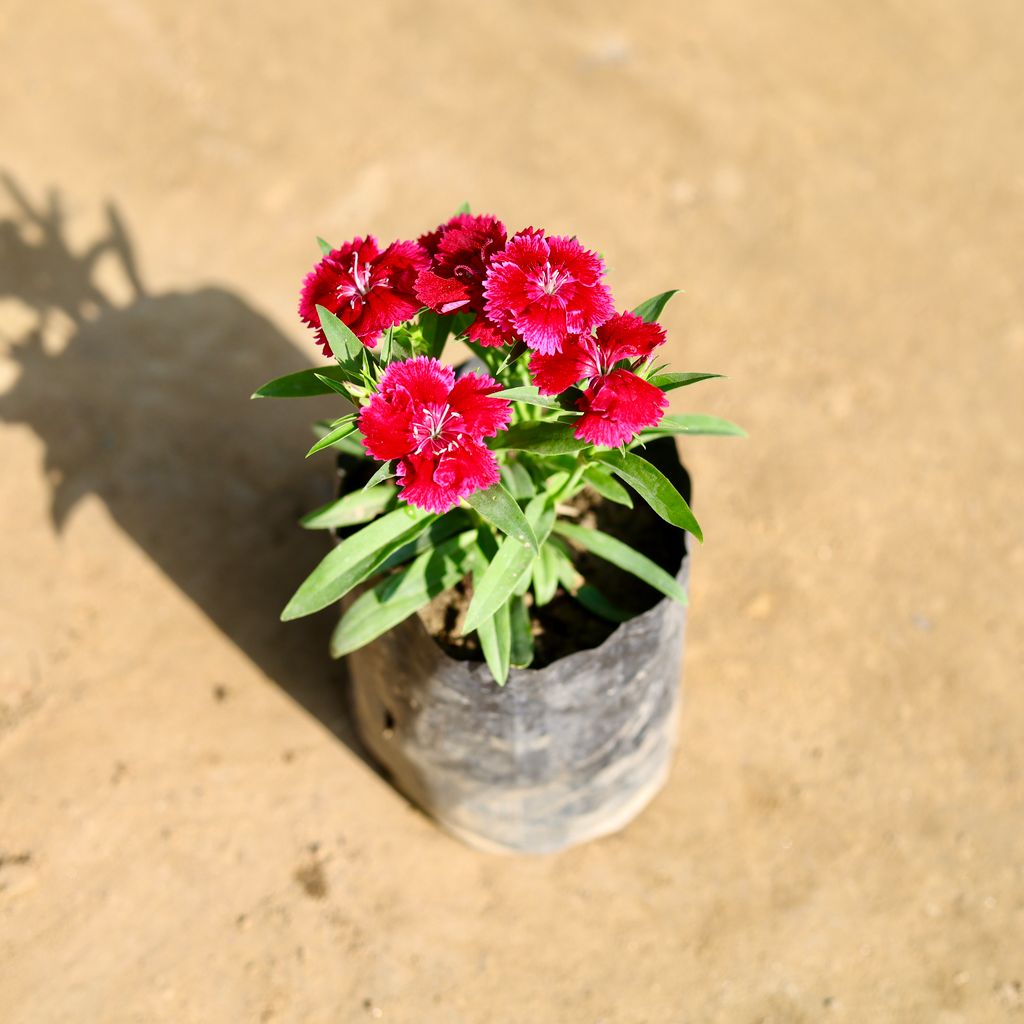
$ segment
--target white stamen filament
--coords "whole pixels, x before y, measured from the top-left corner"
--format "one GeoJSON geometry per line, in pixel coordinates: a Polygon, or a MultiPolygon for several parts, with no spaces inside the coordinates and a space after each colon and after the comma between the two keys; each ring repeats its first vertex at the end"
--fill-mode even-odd
{"type": "Polygon", "coordinates": [[[557,271],[552,269],[549,264],[546,264],[538,279],[538,284],[546,295],[553,295],[559,284],[559,280],[562,275],[557,271]]]}

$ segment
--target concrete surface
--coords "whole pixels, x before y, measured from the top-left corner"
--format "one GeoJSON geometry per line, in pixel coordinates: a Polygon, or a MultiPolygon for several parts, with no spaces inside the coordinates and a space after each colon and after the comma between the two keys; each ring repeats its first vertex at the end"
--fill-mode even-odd
{"type": "Polygon", "coordinates": [[[682,1024],[686,1022],[979,1022],[1024,1019],[1024,644],[1022,640],[1024,383],[1024,13],[1016,2],[714,3],[320,3],[0,2],[0,33],[0,339],[0,1018],[5,1022],[300,1022],[682,1024]],[[255,384],[316,357],[294,314],[298,283],[316,255],[314,237],[413,236],[466,200],[509,221],[575,233],[605,253],[623,306],[672,285],[686,289],[666,314],[676,369],[724,371],[731,379],[673,393],[673,408],[726,414],[749,427],[748,442],[696,439],[684,445],[707,541],[695,560],[681,751],[666,791],[625,833],[552,858],[491,857],[460,846],[407,806],[350,748],[337,669],[326,660],[327,617],[281,627],[275,613],[321,549],[293,520],[327,493],[326,462],[302,463],[309,407],[246,401],[255,384]],[[89,246],[109,237],[117,243],[86,269],[89,246]]]}

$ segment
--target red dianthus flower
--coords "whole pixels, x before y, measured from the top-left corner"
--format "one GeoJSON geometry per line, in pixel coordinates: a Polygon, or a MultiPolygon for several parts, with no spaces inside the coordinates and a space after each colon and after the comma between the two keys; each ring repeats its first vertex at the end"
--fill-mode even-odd
{"type": "Polygon", "coordinates": [[[430,268],[420,272],[416,281],[416,293],[421,303],[438,313],[447,314],[461,311],[476,314],[467,332],[470,339],[486,346],[499,346],[513,339],[510,332],[502,332],[485,316],[483,282],[492,256],[505,247],[507,234],[504,225],[493,216],[485,215],[458,214],[435,230],[421,237],[419,243],[431,257],[430,268]]]}
{"type": "Polygon", "coordinates": [[[489,376],[470,372],[456,380],[453,369],[432,358],[422,356],[389,365],[380,380],[378,391],[361,411],[358,422],[368,454],[380,461],[398,460],[397,474],[404,499],[412,505],[441,514],[456,506],[462,497],[497,483],[500,474],[494,454],[481,442],[507,425],[511,414],[509,401],[488,397],[501,386],[489,376]]]}
{"type": "Polygon", "coordinates": [[[530,228],[515,235],[502,253],[492,259],[484,284],[485,312],[500,328],[514,330],[530,348],[545,354],[558,353],[568,335],[587,333],[611,317],[614,309],[610,291],[602,281],[603,261],[594,253],[583,248],[575,238],[545,235],[541,230],[530,228]]]}
{"type": "Polygon", "coordinates": [[[558,394],[584,378],[589,378],[588,386],[577,401],[577,408],[583,413],[576,424],[575,437],[610,448],[628,442],[643,428],[657,425],[669,402],[662,391],[627,368],[616,368],[616,364],[623,360],[644,359],[665,341],[665,332],[657,323],[645,323],[640,317],[628,312],[614,316],[597,328],[595,336],[574,336],[568,339],[560,353],[549,355],[537,353],[532,356],[530,366],[534,382],[543,394],[558,394]]]}
{"type": "Polygon", "coordinates": [[[410,318],[421,306],[414,293],[416,274],[428,264],[427,255],[418,243],[410,241],[396,241],[381,252],[374,236],[353,240],[327,254],[305,278],[299,306],[300,317],[316,331],[318,341],[327,357],[333,354],[321,327],[316,305],[320,305],[340,318],[367,347],[374,348],[383,331],[410,318]]]}

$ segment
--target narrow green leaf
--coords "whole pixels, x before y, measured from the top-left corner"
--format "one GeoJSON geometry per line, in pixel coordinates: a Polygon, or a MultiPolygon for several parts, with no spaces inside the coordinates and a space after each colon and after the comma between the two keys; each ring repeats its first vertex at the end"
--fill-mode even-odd
{"type": "Polygon", "coordinates": [[[653,561],[617,539],[598,530],[585,528],[559,520],[554,527],[555,533],[590,551],[598,557],[639,578],[663,594],[685,605],[687,601],[687,595],[676,579],[653,561]]]}
{"type": "Polygon", "coordinates": [[[547,493],[554,494],[562,489],[569,481],[571,475],[569,472],[560,470],[556,472],[551,473],[544,482],[544,488],[547,493]]]}
{"type": "Polygon", "coordinates": [[[500,468],[502,480],[507,488],[514,498],[528,500],[535,495],[536,489],[529,473],[518,459],[510,458],[500,468]]]}
{"type": "Polygon", "coordinates": [[[654,296],[643,302],[632,310],[633,314],[639,316],[648,323],[656,322],[668,301],[680,290],[673,289],[654,296]]]}
{"type": "Polygon", "coordinates": [[[349,399],[349,394],[348,389],[342,382],[335,380],[325,374],[317,372],[316,377],[330,390],[339,394],[349,399]]]}
{"type": "Polygon", "coordinates": [[[541,607],[549,603],[554,598],[559,582],[557,561],[558,553],[556,548],[549,542],[542,546],[539,557],[535,561],[532,568],[532,582],[536,607],[541,607]]]}
{"type": "Polygon", "coordinates": [[[452,327],[453,320],[452,316],[439,314],[429,309],[423,309],[417,314],[425,346],[425,354],[433,358],[440,358],[452,327]]]}
{"type": "Polygon", "coordinates": [[[558,588],[558,578],[555,571],[554,558],[550,544],[545,544],[531,568],[531,583],[534,588],[534,603],[539,608],[550,603],[558,588]]]}
{"type": "Polygon", "coordinates": [[[462,630],[465,635],[476,629],[479,624],[492,616],[499,606],[504,603],[530,567],[535,555],[530,547],[507,538],[501,545],[497,554],[482,575],[474,593],[462,630]]]}
{"type": "Polygon", "coordinates": [[[438,517],[406,505],[382,516],[344,540],[327,555],[300,586],[282,612],[281,619],[286,621],[310,614],[335,602],[360,582],[370,576],[396,547],[413,539],[438,517]]]}
{"type": "Polygon", "coordinates": [[[321,237],[317,236],[317,241],[321,252],[324,256],[328,255],[334,249],[330,244],[321,237]]]}
{"type": "MultiPolygon", "coordinates": [[[[536,556],[536,549],[511,538],[506,538],[474,587],[474,593],[463,627],[463,634],[468,634],[497,610],[519,586],[536,556]]],[[[538,545],[542,544],[551,531],[555,513],[547,495],[537,495],[527,506],[526,515],[533,529],[538,545]]]]}
{"type": "Polygon", "coordinates": [[[711,373],[680,373],[670,372],[668,373],[657,373],[648,378],[650,383],[666,392],[685,386],[709,379],[722,379],[724,375],[711,373]]]}
{"type": "Polygon", "coordinates": [[[537,386],[529,385],[508,388],[500,391],[491,393],[488,397],[505,399],[545,408],[561,410],[562,407],[556,398],[541,395],[537,386]]]}
{"type": "MultiPolygon", "coordinates": [[[[521,341],[517,341],[512,346],[504,357],[500,362],[494,374],[496,378],[500,379],[505,370],[528,351],[526,344],[521,341]]],[[[489,347],[484,347],[484,351],[487,353],[495,352],[496,355],[499,350],[495,350],[489,347]]]]}
{"type": "Polygon", "coordinates": [[[681,415],[667,415],[654,427],[641,431],[639,437],[641,442],[656,438],[677,435],[702,435],[747,437],[746,431],[737,425],[723,418],[705,414],[685,414],[681,415]]]}
{"type": "Polygon", "coordinates": [[[503,687],[507,681],[510,666],[511,638],[509,605],[506,601],[489,617],[478,625],[476,629],[485,660],[496,683],[503,687]]]}
{"type": "Polygon", "coordinates": [[[324,378],[337,382],[344,380],[347,372],[343,367],[337,365],[311,368],[286,375],[272,380],[255,391],[252,395],[253,399],[266,397],[281,398],[290,398],[309,397],[328,394],[335,389],[334,384],[328,385],[324,378]]]}
{"type": "Polygon", "coordinates": [[[379,350],[379,362],[385,366],[393,362],[407,360],[413,356],[412,346],[413,342],[413,334],[405,324],[393,327],[386,332],[384,341],[379,350]]]}
{"type": "Polygon", "coordinates": [[[321,529],[345,527],[367,522],[396,502],[397,496],[396,488],[392,486],[376,486],[368,489],[352,492],[309,513],[300,520],[300,525],[307,529],[321,529]]]}
{"type": "Polygon", "coordinates": [[[590,464],[584,471],[584,479],[603,497],[607,500],[632,508],[634,503],[627,490],[615,480],[611,473],[598,464],[590,464]]]}
{"type": "Polygon", "coordinates": [[[336,427],[318,441],[310,448],[305,457],[307,458],[324,449],[332,446],[356,430],[356,422],[354,418],[336,427]]]}
{"type": "Polygon", "coordinates": [[[610,466],[619,477],[634,488],[663,519],[689,532],[702,542],[703,536],[698,523],[686,502],[667,478],[655,466],[633,453],[614,450],[597,452],[596,458],[610,466]]]}
{"type": "Polygon", "coordinates": [[[360,459],[369,459],[368,454],[363,446],[363,434],[357,429],[339,442],[335,446],[338,451],[360,459]]]}
{"type": "Polygon", "coordinates": [[[534,642],[529,613],[525,602],[521,596],[512,598],[508,604],[509,612],[511,638],[510,655],[509,659],[511,665],[520,668],[528,667],[534,658],[534,642]]]}
{"type": "Polygon", "coordinates": [[[583,576],[579,573],[566,550],[562,547],[562,543],[553,537],[547,546],[553,551],[553,561],[558,581],[568,593],[574,595],[584,583],[583,576]]]}
{"type": "Polygon", "coordinates": [[[362,490],[368,490],[390,478],[394,475],[392,468],[393,464],[392,461],[386,461],[381,464],[364,486],[362,490]]]}
{"type": "Polygon", "coordinates": [[[332,657],[340,657],[357,649],[391,629],[429,603],[432,599],[459,582],[465,574],[468,547],[474,537],[474,532],[468,532],[424,553],[407,567],[387,577],[355,600],[334,629],[330,644],[332,657]]]}
{"type": "Polygon", "coordinates": [[[518,423],[495,438],[492,447],[496,449],[525,450],[540,455],[553,455],[572,454],[583,450],[588,444],[573,437],[572,425],[540,421],[518,423]]]}
{"type": "Polygon", "coordinates": [[[470,203],[466,201],[459,206],[456,211],[456,215],[469,214],[471,213],[470,203]]]}
{"type": "Polygon", "coordinates": [[[585,584],[577,590],[573,597],[588,610],[610,621],[619,623],[629,620],[633,616],[619,608],[610,601],[596,588],[589,584],[585,584]]]}
{"type": "Polygon", "coordinates": [[[437,547],[454,535],[468,530],[472,524],[467,514],[462,509],[453,509],[434,521],[423,531],[413,539],[394,548],[379,568],[379,572],[385,572],[406,562],[433,548],[437,547]]]}
{"type": "Polygon", "coordinates": [[[466,498],[467,503],[485,519],[511,538],[523,544],[527,544],[536,552],[538,548],[538,543],[528,520],[517,502],[501,484],[497,483],[484,490],[475,492],[466,498]]]}
{"type": "MultiPolygon", "coordinates": [[[[363,446],[363,434],[357,429],[334,445],[336,450],[364,459],[369,458],[363,446]]],[[[332,421],[324,420],[315,421],[312,425],[312,434],[318,439],[322,438],[348,418],[344,416],[332,421]]]]}
{"type": "Polygon", "coordinates": [[[384,332],[383,338],[377,350],[377,355],[381,364],[387,366],[391,361],[391,355],[392,343],[394,332],[393,326],[384,332]]]}
{"type": "Polygon", "coordinates": [[[320,320],[320,325],[336,358],[341,362],[351,362],[360,359],[365,348],[350,328],[335,315],[319,304],[315,306],[320,320]]]}

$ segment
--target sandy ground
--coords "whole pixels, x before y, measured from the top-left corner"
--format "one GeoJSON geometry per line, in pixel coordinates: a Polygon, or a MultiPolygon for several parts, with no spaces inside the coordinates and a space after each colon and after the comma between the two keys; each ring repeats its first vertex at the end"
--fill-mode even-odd
{"type": "Polygon", "coordinates": [[[321,3],[0,2],[0,17],[0,355],[0,1018],[5,1022],[393,1022],[397,1024],[697,1024],[701,1022],[975,1022],[1024,1020],[1024,587],[1024,295],[1024,13],[1015,2],[715,3],[321,3]],[[467,199],[515,224],[573,232],[608,256],[613,288],[624,306],[671,285],[687,290],[665,315],[676,369],[724,371],[731,379],[673,393],[674,408],[727,414],[750,428],[748,442],[695,439],[684,446],[707,539],[695,562],[680,752],[667,788],[625,833],[555,857],[492,857],[458,845],[403,802],[350,748],[338,670],[324,654],[329,616],[281,627],[275,613],[321,549],[293,520],[328,493],[327,462],[302,463],[310,407],[246,401],[252,387],[315,356],[293,313],[298,281],[316,256],[314,237],[412,236],[467,199]]]}

